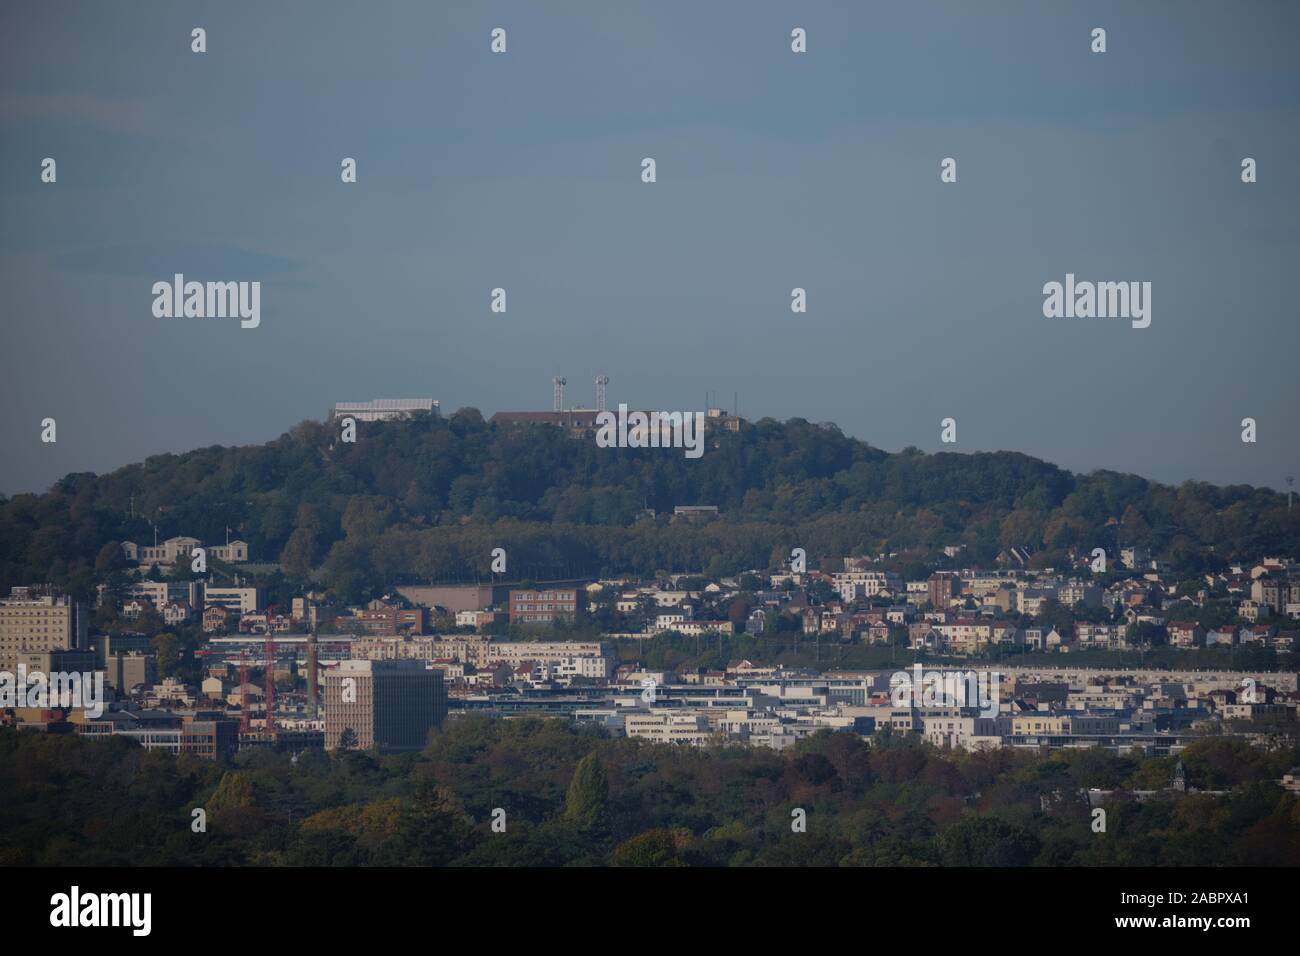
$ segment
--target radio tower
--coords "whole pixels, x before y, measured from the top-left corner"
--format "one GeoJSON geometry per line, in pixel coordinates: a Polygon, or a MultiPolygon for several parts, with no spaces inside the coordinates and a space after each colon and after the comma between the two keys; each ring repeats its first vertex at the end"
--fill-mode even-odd
{"type": "Polygon", "coordinates": [[[1295,478],[1294,476],[1286,476],[1285,479],[1288,485],[1288,510],[1291,510],[1292,500],[1292,495],[1295,478]]]}
{"type": "Polygon", "coordinates": [[[553,400],[553,411],[558,412],[563,411],[564,392],[564,388],[567,383],[565,378],[557,376],[553,378],[554,395],[553,400]]]}
{"type": "Polygon", "coordinates": [[[601,412],[606,411],[606,387],[609,382],[609,377],[604,375],[600,375],[595,378],[596,394],[596,411],[601,412]]]}

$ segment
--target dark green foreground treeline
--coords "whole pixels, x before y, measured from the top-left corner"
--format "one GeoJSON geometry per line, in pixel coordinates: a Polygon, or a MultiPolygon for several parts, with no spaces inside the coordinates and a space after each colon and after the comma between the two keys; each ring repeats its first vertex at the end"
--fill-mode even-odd
{"type": "Polygon", "coordinates": [[[823,733],[783,755],[760,749],[701,749],[657,747],[550,720],[453,720],[418,754],[382,758],[366,753],[288,755],[252,751],[222,765],[144,750],[120,737],[104,743],[30,732],[0,730],[0,865],[1252,865],[1300,865],[1300,799],[1272,783],[1300,759],[1300,748],[1266,753],[1225,737],[1203,740],[1182,754],[1190,786],[1230,792],[1140,803],[1118,798],[1108,803],[1106,833],[1093,833],[1080,787],[1162,789],[1173,779],[1174,759],[1126,759],[1096,751],[1039,755],[1017,752],[943,753],[906,738],[887,739],[872,748],[850,733],[823,733]],[[792,809],[806,810],[807,832],[791,832],[792,809]],[[206,810],[207,832],[192,833],[192,810],[206,810]],[[503,809],[505,832],[493,832],[494,809],[503,809]]]}

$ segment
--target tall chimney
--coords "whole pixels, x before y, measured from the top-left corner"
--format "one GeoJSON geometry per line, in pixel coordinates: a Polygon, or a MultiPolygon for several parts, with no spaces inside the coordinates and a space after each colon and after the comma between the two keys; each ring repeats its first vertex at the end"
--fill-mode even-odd
{"type": "Polygon", "coordinates": [[[317,715],[318,702],[318,669],[316,635],[314,631],[307,638],[308,689],[308,711],[310,719],[315,719],[317,715]]]}

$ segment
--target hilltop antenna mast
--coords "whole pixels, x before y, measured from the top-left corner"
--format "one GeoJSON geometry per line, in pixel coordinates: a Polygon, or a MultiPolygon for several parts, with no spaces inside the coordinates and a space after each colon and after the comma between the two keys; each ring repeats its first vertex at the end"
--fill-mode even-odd
{"type": "Polygon", "coordinates": [[[564,388],[568,381],[565,378],[557,376],[553,378],[553,412],[559,412],[563,411],[564,395],[564,388]]]}
{"type": "Polygon", "coordinates": [[[1286,476],[1285,479],[1288,485],[1288,512],[1291,508],[1292,504],[1292,495],[1295,478],[1294,476],[1286,476]]]}
{"type": "Polygon", "coordinates": [[[596,392],[596,411],[601,412],[606,411],[606,387],[609,382],[609,377],[604,375],[598,375],[595,380],[596,392]]]}

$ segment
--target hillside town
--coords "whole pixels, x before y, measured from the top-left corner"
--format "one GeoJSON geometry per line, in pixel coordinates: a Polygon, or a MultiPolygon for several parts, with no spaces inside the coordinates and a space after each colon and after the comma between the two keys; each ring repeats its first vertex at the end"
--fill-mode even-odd
{"type": "Polygon", "coordinates": [[[213,757],[250,747],[405,750],[422,748],[431,729],[463,715],[559,717],[652,742],[698,746],[724,743],[783,749],[823,729],[860,735],[915,734],[943,749],[1100,747],[1121,753],[1175,754],[1201,735],[1233,734],[1265,748],[1294,733],[1300,694],[1295,671],[1258,665],[1264,659],[1290,661],[1300,624],[1300,565],[1272,556],[1183,582],[1138,548],[1124,549],[1110,574],[1089,554],[1067,569],[1030,570],[1024,549],[1007,549],[992,569],[938,570],[913,581],[885,568],[891,556],[826,558],[812,571],[798,548],[782,567],[710,580],[701,574],[671,574],[656,578],[402,586],[362,606],[335,606],[321,593],[300,594],[278,608],[248,575],[248,545],[236,540],[206,551],[232,571],[230,583],[160,573],[185,567],[204,546],[197,538],[177,537],[149,547],[121,544],[131,571],[120,589],[102,586],[93,610],[47,587],[16,588],[0,605],[0,671],[13,675],[2,699],[4,723],[45,732],[130,737],[146,747],[213,757]],[[675,643],[695,651],[684,664],[650,665],[655,645],[675,643]],[[845,648],[878,654],[870,667],[842,666],[845,648]],[[82,675],[82,685],[32,682],[41,675],[82,675]],[[1106,653],[1138,653],[1137,665],[1103,662],[1106,653]],[[93,674],[102,676],[102,697],[90,707],[87,697],[93,674]],[[742,638],[754,652],[744,658],[722,658],[742,638]],[[179,640],[194,636],[189,680],[179,640]],[[1162,666],[1145,666],[1143,656],[1164,649],[1162,666]],[[980,685],[980,699],[953,690],[980,685]],[[714,651],[712,667],[697,663],[714,651]]]}

